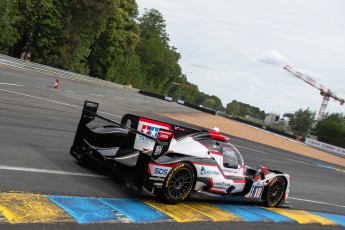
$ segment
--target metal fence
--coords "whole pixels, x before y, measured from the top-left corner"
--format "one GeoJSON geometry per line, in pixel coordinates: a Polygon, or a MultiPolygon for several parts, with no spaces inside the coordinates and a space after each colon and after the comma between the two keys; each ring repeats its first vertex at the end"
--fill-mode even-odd
{"type": "Polygon", "coordinates": [[[25,70],[28,70],[57,77],[70,80],[74,80],[78,81],[92,84],[102,86],[118,89],[125,89],[133,92],[137,92],[140,90],[135,88],[129,87],[108,81],[76,73],[67,71],[60,69],[32,62],[23,60],[16,58],[0,54],[0,64],[1,64],[25,70]]]}

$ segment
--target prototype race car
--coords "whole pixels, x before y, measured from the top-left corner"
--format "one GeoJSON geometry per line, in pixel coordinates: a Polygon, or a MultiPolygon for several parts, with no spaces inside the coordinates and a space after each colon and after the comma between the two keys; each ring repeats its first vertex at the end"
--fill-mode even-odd
{"type": "Polygon", "coordinates": [[[259,166],[255,169],[245,165],[242,156],[236,147],[229,142],[229,138],[213,130],[199,130],[130,114],[124,115],[120,123],[101,116],[97,114],[98,103],[85,101],[82,114],[70,153],[81,165],[85,165],[90,159],[96,160],[109,167],[124,178],[124,187],[136,192],[146,192],[157,197],[161,201],[173,204],[178,203],[193,195],[217,197],[229,199],[239,197],[245,200],[256,201],[270,207],[282,205],[288,197],[290,184],[289,174],[259,166]],[[106,125],[98,125],[94,118],[109,123],[106,125]]]}

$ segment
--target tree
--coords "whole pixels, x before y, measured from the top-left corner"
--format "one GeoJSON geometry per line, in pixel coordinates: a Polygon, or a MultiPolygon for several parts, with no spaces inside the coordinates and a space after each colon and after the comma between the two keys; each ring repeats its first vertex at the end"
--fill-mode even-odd
{"type": "Polygon", "coordinates": [[[216,102],[215,103],[213,107],[212,108],[217,111],[225,111],[224,105],[223,107],[221,100],[219,99],[221,98],[216,97],[218,96],[212,95],[211,98],[212,99],[216,102]]]}
{"type": "Polygon", "coordinates": [[[251,105],[239,102],[238,102],[235,100],[231,101],[233,102],[227,104],[226,111],[227,114],[234,116],[244,116],[248,115],[255,118],[263,120],[265,118],[266,114],[264,111],[260,111],[260,109],[256,107],[251,106],[251,105]]]}
{"type": "Polygon", "coordinates": [[[60,9],[58,6],[56,1],[52,0],[13,0],[12,12],[14,20],[12,29],[16,31],[18,38],[11,48],[10,51],[10,55],[20,58],[23,53],[31,53],[31,59],[40,62],[48,59],[51,57],[50,52],[55,49],[55,44],[58,39],[56,38],[61,34],[60,13],[60,9]]]}
{"type": "Polygon", "coordinates": [[[90,55],[88,58],[88,62],[90,70],[90,75],[96,77],[112,81],[123,84],[131,84],[135,87],[139,87],[141,82],[141,74],[140,57],[134,52],[139,41],[139,29],[135,19],[138,13],[137,6],[134,0],[116,0],[114,3],[114,12],[108,17],[105,29],[96,40],[92,46],[90,55]]]}
{"type": "Polygon", "coordinates": [[[1,30],[0,37],[0,53],[7,54],[10,46],[14,44],[18,38],[19,36],[17,32],[14,28],[13,25],[17,19],[10,14],[13,14],[14,6],[14,0],[1,0],[0,3],[0,26],[1,30]]]}
{"type": "Polygon", "coordinates": [[[239,113],[240,108],[240,104],[235,100],[231,101],[233,102],[227,104],[226,109],[226,113],[233,116],[237,116],[239,113]]]}
{"type": "Polygon", "coordinates": [[[213,108],[214,107],[216,103],[214,99],[210,98],[206,99],[203,103],[203,106],[210,108],[213,108]]]}
{"type": "Polygon", "coordinates": [[[114,11],[114,4],[112,0],[105,1],[91,0],[59,0],[64,2],[62,17],[62,23],[63,27],[61,44],[58,48],[60,59],[58,66],[72,71],[85,74],[89,73],[88,61],[87,59],[90,54],[92,46],[95,41],[106,28],[106,22],[108,18],[114,11]]]}
{"type": "Polygon", "coordinates": [[[334,113],[330,115],[328,115],[323,119],[319,121],[318,122],[313,130],[313,135],[316,135],[319,141],[328,143],[337,146],[341,147],[345,147],[345,117],[343,114],[339,113],[334,113]]]}
{"type": "Polygon", "coordinates": [[[166,93],[166,88],[171,87],[171,85],[174,81],[178,80],[181,75],[181,68],[178,62],[180,58],[180,54],[177,52],[175,47],[170,47],[169,42],[169,38],[165,30],[166,26],[162,14],[158,11],[154,9],[147,10],[139,19],[138,18],[140,31],[140,40],[136,50],[137,54],[139,55],[145,84],[143,84],[140,88],[160,94],[166,93]]]}
{"type": "Polygon", "coordinates": [[[313,125],[315,116],[315,112],[310,110],[308,108],[304,110],[302,109],[300,109],[295,112],[293,117],[290,121],[289,123],[291,131],[296,135],[307,137],[313,125]]]}

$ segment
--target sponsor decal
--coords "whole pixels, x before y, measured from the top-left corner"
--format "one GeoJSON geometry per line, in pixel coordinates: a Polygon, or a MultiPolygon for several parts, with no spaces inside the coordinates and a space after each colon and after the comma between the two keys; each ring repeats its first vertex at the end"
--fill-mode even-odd
{"type": "Polygon", "coordinates": [[[154,154],[155,155],[160,155],[163,149],[163,146],[156,146],[156,148],[154,154]]]}
{"type": "Polygon", "coordinates": [[[238,170],[231,169],[227,169],[225,168],[224,167],[223,172],[230,173],[238,173],[238,170]]]}
{"type": "Polygon", "coordinates": [[[208,170],[204,168],[206,167],[202,166],[200,173],[202,175],[208,175],[206,174],[211,175],[220,175],[219,171],[208,170]]]}
{"type": "Polygon", "coordinates": [[[141,133],[142,132],[151,136],[155,138],[157,138],[159,130],[159,128],[154,126],[144,125],[143,125],[141,129],[141,133]]]}
{"type": "Polygon", "coordinates": [[[221,181],[214,181],[214,186],[225,187],[229,187],[231,184],[229,182],[221,181]]]}
{"type": "Polygon", "coordinates": [[[151,175],[154,176],[164,177],[168,174],[171,169],[172,168],[161,166],[150,165],[151,175]]]}
{"type": "Polygon", "coordinates": [[[158,182],[154,183],[154,186],[156,186],[160,188],[163,186],[163,183],[159,183],[158,182]]]}
{"type": "Polygon", "coordinates": [[[163,175],[167,175],[168,173],[168,169],[159,168],[155,168],[154,174],[163,175]]]}
{"type": "MultiPolygon", "coordinates": [[[[144,118],[140,118],[137,130],[142,132],[153,137],[153,138],[157,138],[160,129],[164,129],[171,130],[171,126],[168,124],[144,118]]],[[[136,139],[135,141],[134,148],[139,149],[153,149],[155,141],[141,135],[136,135],[136,139]]]]}
{"type": "Polygon", "coordinates": [[[255,186],[252,193],[251,197],[259,199],[261,198],[264,188],[264,186],[255,186]]]}
{"type": "Polygon", "coordinates": [[[305,142],[306,144],[317,147],[322,149],[331,151],[332,152],[343,154],[345,154],[345,149],[325,143],[315,140],[307,138],[306,137],[305,142]]]}
{"type": "Polygon", "coordinates": [[[86,106],[93,107],[93,108],[97,107],[97,104],[95,103],[90,102],[86,102],[86,106]]]}
{"type": "Polygon", "coordinates": [[[172,132],[165,131],[161,130],[159,130],[158,135],[158,139],[162,141],[166,141],[167,140],[172,136],[172,132]]]}
{"type": "Polygon", "coordinates": [[[159,177],[149,177],[150,180],[157,181],[162,181],[163,183],[164,179],[165,178],[159,177]]]}

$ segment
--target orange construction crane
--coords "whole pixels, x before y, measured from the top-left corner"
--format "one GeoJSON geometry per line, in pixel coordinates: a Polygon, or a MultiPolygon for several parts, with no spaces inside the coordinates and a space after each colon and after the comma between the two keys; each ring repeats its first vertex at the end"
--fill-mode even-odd
{"type": "Polygon", "coordinates": [[[340,98],[332,92],[332,91],[321,84],[318,83],[310,77],[303,74],[295,70],[288,65],[287,65],[283,67],[283,68],[291,73],[297,77],[301,79],[310,85],[318,89],[323,97],[323,100],[317,118],[317,120],[321,120],[324,116],[327,105],[330,98],[332,98],[335,100],[340,102],[340,105],[343,105],[345,101],[344,99],[340,98]]]}

